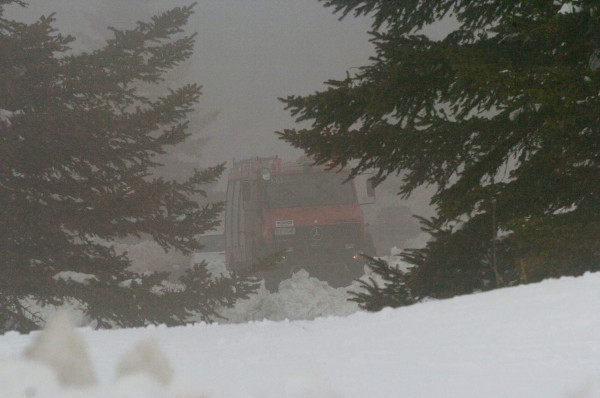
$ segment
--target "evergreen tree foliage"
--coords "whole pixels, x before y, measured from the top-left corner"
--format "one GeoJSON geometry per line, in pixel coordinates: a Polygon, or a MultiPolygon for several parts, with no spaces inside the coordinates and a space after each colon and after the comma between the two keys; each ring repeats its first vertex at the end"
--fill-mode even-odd
{"type": "Polygon", "coordinates": [[[409,273],[403,271],[397,267],[390,266],[387,262],[379,258],[370,257],[365,255],[367,262],[367,266],[375,275],[383,280],[382,285],[373,277],[360,279],[359,282],[363,291],[355,292],[350,292],[350,301],[357,302],[362,309],[370,311],[378,311],[386,307],[397,307],[411,304],[415,302],[411,289],[407,282],[409,273]]]}
{"type": "Polygon", "coordinates": [[[445,296],[563,275],[575,275],[600,268],[600,98],[600,4],[595,0],[562,1],[510,0],[475,1],[323,0],[324,5],[345,16],[371,15],[374,19],[371,40],[377,51],[370,64],[340,80],[328,80],[328,89],[306,96],[290,96],[283,100],[297,121],[310,121],[310,128],[279,131],[279,137],[313,157],[320,164],[351,167],[355,174],[373,169],[379,181],[394,173],[403,176],[399,194],[406,198],[417,186],[436,186],[432,202],[439,216],[431,222],[439,232],[425,249],[411,252],[406,258],[417,265],[410,279],[429,286],[417,295],[445,296]],[[439,41],[424,36],[423,28],[443,20],[456,22],[457,28],[439,41]]]}
{"type": "Polygon", "coordinates": [[[470,219],[468,223],[453,226],[443,222],[438,216],[428,220],[420,217],[423,230],[431,235],[431,240],[424,249],[406,249],[401,256],[407,262],[415,266],[411,269],[407,284],[416,301],[427,297],[442,298],[500,287],[517,283],[520,276],[514,265],[514,249],[506,246],[505,242],[497,245],[495,262],[493,256],[493,241],[491,223],[487,214],[481,214],[470,219]]]}
{"type": "Polygon", "coordinates": [[[177,288],[165,287],[164,274],[138,275],[128,271],[129,261],[126,255],[117,255],[109,242],[132,236],[150,237],[164,248],[189,254],[201,246],[194,237],[217,226],[223,203],[198,204],[194,197],[207,195],[201,186],[215,182],[225,168],[223,164],[196,171],[187,181],[179,182],[153,177],[152,171],[159,165],[154,158],[189,137],[187,119],[199,100],[201,88],[197,83],[166,90],[163,95],[152,99],[142,88],[164,84],[163,76],[189,57],[193,52],[194,35],[185,35],[183,27],[192,13],[193,5],[169,10],[128,30],[112,29],[114,37],[98,50],[76,54],[69,51],[69,45],[75,38],[61,35],[53,26],[54,16],[41,17],[36,23],[26,24],[4,18],[5,7],[26,6],[22,1],[0,0],[0,329],[32,330],[45,321],[32,309],[37,306],[59,305],[69,300],[82,303],[88,316],[99,326],[134,326],[162,322],[173,324],[184,322],[193,311],[206,319],[215,314],[218,305],[229,305],[237,297],[243,297],[256,289],[256,282],[238,275],[228,278],[211,276],[202,264],[190,270],[177,288]]]}

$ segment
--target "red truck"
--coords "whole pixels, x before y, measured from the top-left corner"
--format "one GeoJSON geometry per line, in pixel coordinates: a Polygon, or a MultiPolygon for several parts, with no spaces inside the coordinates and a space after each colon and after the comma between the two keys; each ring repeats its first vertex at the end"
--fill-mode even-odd
{"type": "MultiPolygon", "coordinates": [[[[346,181],[349,175],[346,171],[327,171],[325,167],[315,166],[308,159],[301,159],[295,162],[283,162],[278,156],[234,161],[228,180],[225,221],[225,241],[226,263],[229,268],[235,270],[249,270],[266,279],[267,287],[271,288],[300,268],[306,269],[310,274],[335,286],[344,286],[363,273],[364,260],[359,253],[375,254],[370,236],[365,230],[365,223],[353,180],[346,181]],[[274,265],[265,269],[265,260],[273,257],[277,259],[274,265]]],[[[373,190],[367,187],[367,195],[371,204],[374,200],[373,190]]]]}

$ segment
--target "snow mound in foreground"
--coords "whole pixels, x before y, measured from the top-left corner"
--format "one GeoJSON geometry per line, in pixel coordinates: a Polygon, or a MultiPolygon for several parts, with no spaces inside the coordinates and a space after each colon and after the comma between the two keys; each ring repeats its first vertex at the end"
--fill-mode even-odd
{"type": "MultiPolygon", "coordinates": [[[[239,300],[233,308],[220,310],[220,314],[226,319],[216,319],[216,323],[244,323],[252,321],[270,320],[274,321],[291,320],[313,320],[321,317],[336,316],[346,316],[359,311],[358,304],[349,300],[352,292],[359,292],[363,289],[359,280],[368,281],[372,280],[381,285],[385,284],[380,276],[376,275],[365,264],[363,276],[347,287],[334,288],[327,283],[311,276],[306,270],[301,269],[290,278],[280,282],[277,292],[271,293],[262,285],[258,293],[247,300],[239,300]]],[[[402,251],[398,249],[397,253],[392,251],[390,256],[381,257],[393,267],[397,267],[405,272],[412,266],[399,258],[402,251]]],[[[213,274],[226,273],[224,260],[212,259],[210,263],[213,274]]]]}
{"type": "Polygon", "coordinates": [[[183,384],[173,381],[173,370],[166,356],[153,339],[143,339],[130,351],[123,355],[116,368],[116,377],[112,384],[104,386],[99,385],[84,341],[71,323],[67,314],[59,311],[52,317],[43,331],[32,333],[31,343],[24,353],[23,357],[12,361],[0,361],[0,397],[42,397],[46,398],[65,397],[145,397],[164,398],[204,397],[199,392],[187,391],[183,384]]]}
{"type": "MultiPolygon", "coordinates": [[[[145,328],[113,330],[72,329],[66,322],[54,322],[53,330],[22,335],[12,332],[0,337],[0,365],[0,397],[70,398],[101,397],[287,398],[444,397],[474,398],[491,397],[600,398],[600,272],[577,277],[564,278],[443,300],[432,301],[396,309],[387,308],[377,313],[358,312],[349,316],[322,318],[311,321],[257,322],[233,325],[200,324],[181,327],[154,326],[145,328]],[[79,376],[59,377],[60,372],[75,367],[64,365],[67,358],[85,368],[88,349],[95,383],[84,385],[79,376]],[[81,343],[78,349],[69,349],[81,335],[89,345],[81,343]],[[61,357],[60,361],[41,360],[49,354],[61,357]]],[[[295,277],[320,288],[317,283],[301,274],[295,277]]]]}
{"type": "Polygon", "coordinates": [[[91,385],[96,383],[93,367],[86,350],[85,344],[75,331],[66,312],[59,312],[50,319],[43,332],[35,335],[31,344],[25,352],[25,358],[42,363],[53,369],[60,383],[65,385],[82,386],[91,385]]]}
{"type": "MultiPolygon", "coordinates": [[[[86,343],[70,321],[69,315],[65,312],[56,312],[49,321],[46,328],[40,332],[35,332],[30,335],[29,344],[20,358],[11,360],[0,360],[0,398],[29,398],[33,397],[46,398],[103,398],[107,397],[122,398],[203,398],[214,397],[213,393],[202,391],[188,383],[174,377],[174,372],[166,354],[159,348],[157,340],[152,338],[143,338],[129,351],[124,353],[116,365],[114,381],[107,383],[99,383],[88,354],[86,343]]],[[[282,396],[288,398],[340,398],[330,388],[326,382],[311,374],[294,374],[282,380],[281,389],[282,396]]],[[[145,329],[130,329],[134,333],[145,329]]]]}

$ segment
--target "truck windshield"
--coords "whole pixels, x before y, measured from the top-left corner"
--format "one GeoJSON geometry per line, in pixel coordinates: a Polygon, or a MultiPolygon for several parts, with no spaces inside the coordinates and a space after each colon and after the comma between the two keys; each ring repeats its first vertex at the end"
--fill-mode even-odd
{"type": "Polygon", "coordinates": [[[355,192],[352,182],[342,183],[347,178],[347,174],[328,172],[315,172],[313,173],[302,173],[296,174],[274,175],[266,185],[265,194],[265,207],[270,208],[282,208],[289,207],[351,204],[355,203],[355,192]]]}

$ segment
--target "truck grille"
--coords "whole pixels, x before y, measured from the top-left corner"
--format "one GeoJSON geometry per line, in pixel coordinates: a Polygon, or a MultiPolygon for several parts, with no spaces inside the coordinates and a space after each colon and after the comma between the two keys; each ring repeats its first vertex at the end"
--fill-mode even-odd
{"type": "Polygon", "coordinates": [[[303,227],[296,227],[294,235],[283,235],[279,234],[275,236],[275,241],[277,246],[299,250],[337,249],[349,249],[353,247],[358,248],[361,242],[361,231],[360,224],[346,224],[342,225],[323,225],[303,227]]]}

